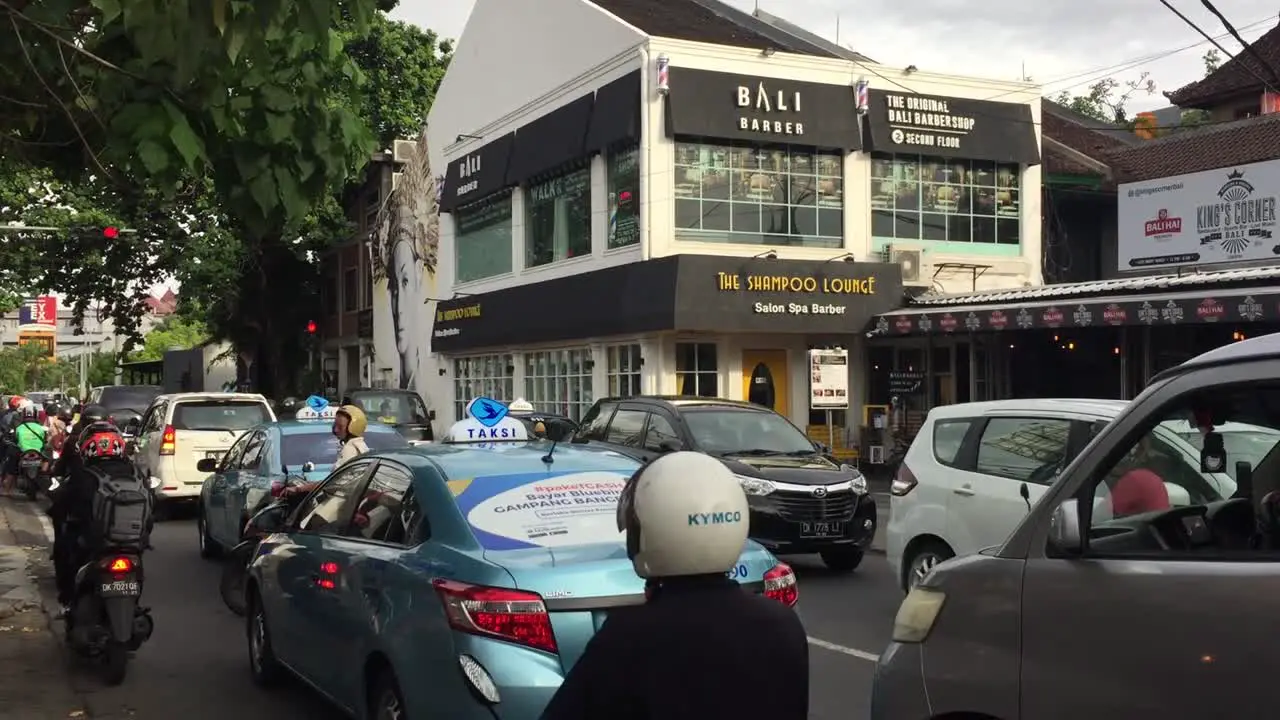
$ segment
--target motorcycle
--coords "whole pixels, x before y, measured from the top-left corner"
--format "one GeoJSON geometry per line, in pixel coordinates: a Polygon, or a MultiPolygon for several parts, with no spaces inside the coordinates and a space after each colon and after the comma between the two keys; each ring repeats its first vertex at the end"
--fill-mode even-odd
{"type": "MultiPolygon", "coordinates": [[[[151,637],[155,626],[150,609],[139,604],[144,582],[141,551],[134,549],[104,548],[90,552],[75,576],[73,601],[64,618],[66,644],[80,656],[101,661],[104,680],[108,685],[119,685],[125,680],[130,655],[151,637]]],[[[56,478],[51,481],[49,492],[56,491],[60,482],[56,478]]]]}
{"type": "MultiPolygon", "coordinates": [[[[244,591],[249,566],[256,557],[258,548],[264,538],[271,534],[260,529],[271,524],[260,522],[263,517],[276,514],[288,514],[303,496],[290,494],[286,492],[293,482],[304,479],[287,475],[284,480],[272,483],[270,490],[250,512],[250,516],[242,531],[243,540],[228,552],[223,564],[220,582],[220,593],[225,605],[235,614],[243,617],[248,610],[244,591]]],[[[304,472],[309,471],[304,464],[304,472]]]]}
{"type": "Polygon", "coordinates": [[[36,500],[38,493],[43,489],[41,480],[45,475],[49,460],[43,453],[33,450],[29,450],[20,454],[18,462],[19,469],[18,482],[19,488],[31,502],[36,500]]]}

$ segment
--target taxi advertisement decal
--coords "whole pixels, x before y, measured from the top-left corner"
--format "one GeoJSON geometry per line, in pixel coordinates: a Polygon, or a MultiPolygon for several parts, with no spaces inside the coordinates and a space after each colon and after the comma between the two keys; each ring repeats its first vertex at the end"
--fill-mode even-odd
{"type": "Polygon", "coordinates": [[[476,477],[459,490],[451,482],[450,487],[456,493],[459,508],[467,519],[481,545],[489,550],[509,550],[542,547],[553,547],[597,543],[620,542],[623,538],[616,525],[616,510],[618,499],[629,475],[617,472],[596,472],[534,473],[476,477]]]}

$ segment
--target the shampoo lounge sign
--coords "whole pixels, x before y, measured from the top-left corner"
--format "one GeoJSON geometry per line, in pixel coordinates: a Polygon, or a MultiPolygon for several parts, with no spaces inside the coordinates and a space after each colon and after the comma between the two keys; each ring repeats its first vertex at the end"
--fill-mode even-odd
{"type": "Polygon", "coordinates": [[[810,296],[806,297],[750,300],[752,313],[767,315],[843,315],[848,312],[849,304],[838,300],[846,296],[873,296],[877,294],[877,278],[873,275],[857,277],[830,277],[807,275],[779,275],[718,272],[716,278],[716,288],[722,292],[746,293],[754,296],[784,294],[810,296]],[[823,296],[816,299],[811,296],[823,296]]]}
{"type": "Polygon", "coordinates": [[[454,337],[461,334],[461,329],[453,323],[465,323],[465,321],[482,318],[482,306],[480,302],[460,307],[445,309],[437,309],[436,314],[436,324],[432,334],[434,338],[454,337]]]}

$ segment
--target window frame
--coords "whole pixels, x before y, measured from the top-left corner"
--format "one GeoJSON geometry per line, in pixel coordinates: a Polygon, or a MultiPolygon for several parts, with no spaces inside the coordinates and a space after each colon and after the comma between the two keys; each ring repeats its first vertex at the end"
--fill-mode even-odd
{"type": "Polygon", "coordinates": [[[584,415],[582,420],[579,424],[580,428],[578,435],[581,439],[604,442],[607,437],[608,428],[613,416],[622,404],[615,400],[600,400],[584,415]],[[603,421],[600,437],[593,437],[594,428],[591,426],[604,414],[607,409],[607,415],[603,421]]]}
{"type": "Polygon", "coordinates": [[[244,471],[255,471],[259,469],[264,458],[266,441],[265,432],[249,430],[245,434],[251,437],[244,448],[244,453],[237,463],[237,470],[244,471]],[[251,457],[250,452],[257,452],[251,457]]]}
{"type": "Polygon", "coordinates": [[[221,474],[233,469],[238,470],[240,459],[250,439],[248,432],[234,443],[227,451],[220,460],[219,465],[215,472],[217,474],[221,474]]]}
{"type": "Polygon", "coordinates": [[[388,547],[401,548],[411,548],[420,545],[429,538],[429,531],[425,537],[421,533],[428,524],[425,511],[417,500],[417,495],[414,491],[414,475],[411,469],[399,463],[385,459],[379,459],[371,471],[363,480],[358,494],[359,500],[346,509],[350,511],[346,519],[341,537],[348,540],[388,547]],[[400,494],[401,516],[405,506],[411,503],[417,507],[419,515],[417,524],[412,532],[406,526],[404,542],[396,542],[366,537],[358,532],[352,533],[355,529],[354,521],[355,515],[366,494],[376,479],[379,472],[386,469],[403,475],[404,487],[400,494]]]}
{"type": "Polygon", "coordinates": [[[972,471],[976,453],[966,453],[966,448],[973,443],[975,434],[980,440],[981,432],[975,432],[975,428],[983,428],[986,424],[986,418],[969,416],[971,417],[955,417],[939,418],[934,421],[931,431],[931,451],[935,462],[945,467],[961,470],[972,471]],[[956,448],[955,456],[949,461],[944,459],[938,452],[938,430],[940,425],[959,425],[964,423],[965,429],[956,448]],[[969,455],[975,456],[969,459],[969,455]]]}
{"type": "MultiPolygon", "coordinates": [[[[357,475],[354,486],[355,490],[346,498],[336,514],[336,518],[345,518],[348,523],[353,516],[354,501],[362,496],[365,485],[371,471],[378,462],[373,458],[366,459],[356,458],[333,471],[301,501],[293,512],[288,524],[289,532],[293,533],[325,537],[342,537],[345,530],[345,524],[332,529],[328,528],[323,532],[302,529],[301,524],[311,514],[302,512],[313,499],[330,487],[335,479],[350,473],[357,475]]],[[[336,520],[332,525],[338,525],[336,520]]]]}
{"type": "MultiPolygon", "coordinates": [[[[985,476],[1020,483],[1028,483],[1040,485],[1050,485],[1054,476],[1050,476],[1049,482],[1031,479],[1040,468],[1033,469],[1026,477],[1015,477],[1007,473],[993,472],[982,469],[980,462],[983,439],[993,421],[1036,422],[1042,423],[1047,422],[1062,423],[1066,425],[1066,432],[1063,438],[1062,456],[1057,462],[1060,466],[1069,463],[1076,420],[1070,417],[1047,415],[1010,415],[1002,414],[985,417],[980,429],[973,441],[973,456],[972,472],[985,476]]],[[[1040,467],[1047,465],[1049,461],[1044,461],[1040,467]]]]}
{"type": "Polygon", "coordinates": [[[1023,226],[1021,201],[1026,190],[1023,182],[1026,168],[1020,164],[960,158],[945,158],[924,154],[904,153],[872,153],[870,173],[870,206],[873,238],[881,241],[943,242],[989,246],[1021,247],[1023,226]],[[967,217],[967,231],[962,239],[951,237],[949,219],[940,237],[926,237],[926,216],[967,217]],[[927,209],[925,198],[928,187],[946,187],[959,188],[955,209],[938,208],[927,209]],[[941,166],[949,170],[962,164],[967,180],[960,182],[926,180],[922,167],[930,165],[941,166]],[[914,216],[916,231],[914,235],[898,234],[900,213],[914,216]],[[914,184],[914,206],[898,209],[896,199],[905,195],[898,191],[914,184]],[[992,207],[990,214],[978,211],[979,191],[990,191],[992,207]],[[978,240],[977,220],[991,220],[990,240],[978,240]],[[991,185],[974,182],[973,178],[983,172],[978,163],[989,166],[991,185]],[[1011,191],[1011,210],[1002,212],[999,193],[1003,190],[1011,191]],[[1015,242],[1002,241],[1006,233],[1000,230],[1002,221],[1012,223],[1015,242]],[[1000,185],[1001,172],[1016,167],[1012,185],[1000,185]],[[887,219],[890,224],[888,233],[877,231],[877,221],[887,219]],[[881,192],[886,182],[895,186],[892,194],[881,192]],[[912,179],[898,176],[900,167],[903,175],[911,175],[912,179]],[[960,211],[967,201],[968,211],[960,211]],[[886,175],[882,170],[887,165],[890,169],[886,175]]]}
{"type": "Polygon", "coordinates": [[[524,186],[524,248],[523,267],[531,269],[545,267],[570,260],[591,256],[593,252],[592,172],[590,162],[582,166],[575,164],[524,186]],[[535,202],[534,197],[536,189],[558,182],[566,182],[570,178],[574,178],[575,188],[580,191],[576,198],[565,192],[535,202]],[[535,236],[542,224],[541,219],[536,215],[549,207],[553,214],[551,226],[551,237],[540,239],[535,236]],[[554,239],[561,232],[560,224],[562,216],[566,225],[563,230],[567,238],[564,257],[558,257],[554,239]],[[550,242],[550,260],[541,261],[534,255],[539,249],[539,242],[544,240],[550,242]],[[576,218],[569,205],[576,202],[583,205],[576,211],[581,215],[576,218]],[[573,220],[581,221],[581,226],[576,228],[583,234],[579,237],[573,238],[575,226],[573,220]],[[585,241],[585,247],[573,248],[574,241],[585,241]],[[583,181],[580,187],[576,185],[579,180],[583,181]]]}
{"type": "Polygon", "coordinates": [[[489,397],[504,402],[512,402],[515,398],[515,367],[516,357],[514,353],[487,353],[478,355],[457,357],[453,358],[453,374],[452,381],[454,400],[454,419],[459,420],[465,418],[465,408],[472,399],[479,396],[489,397]],[[472,372],[473,367],[479,374],[472,372]]]}
{"type": "Polygon", "coordinates": [[[343,268],[341,295],[342,295],[342,309],[343,313],[357,312],[359,308],[360,285],[359,270],[357,266],[353,265],[343,268]]]}
{"type": "MultiPolygon", "coordinates": [[[[515,239],[514,204],[511,191],[502,191],[457,208],[452,214],[455,233],[454,274],[456,285],[480,281],[511,274],[514,270],[513,249],[515,239]],[[505,238],[505,252],[498,254],[499,259],[492,273],[485,270],[478,274],[462,273],[464,257],[469,259],[469,252],[474,249],[474,245],[468,245],[468,241],[474,241],[483,233],[494,229],[501,226],[497,232],[505,238]],[[467,224],[473,222],[476,226],[467,228],[467,224]]],[[[493,239],[485,235],[483,239],[486,243],[493,239]]],[[[497,242],[490,252],[496,252],[497,242]]]]}
{"type": "Polygon", "coordinates": [[[571,347],[523,352],[524,372],[523,376],[524,390],[523,398],[530,403],[540,412],[564,416],[578,422],[595,404],[594,373],[594,355],[591,347],[571,347]],[[577,399],[573,399],[575,386],[577,390],[577,399]],[[563,373],[559,372],[562,366],[567,370],[563,373]],[[575,357],[577,370],[573,370],[575,357]],[[540,367],[539,361],[545,362],[540,367]]]}
{"type": "Polygon", "coordinates": [[[609,421],[604,442],[611,445],[639,450],[644,449],[645,438],[647,431],[649,418],[651,414],[650,409],[645,407],[629,406],[623,404],[618,407],[609,421]],[[638,414],[642,416],[639,433],[636,437],[636,441],[634,445],[615,441],[611,438],[614,425],[619,417],[624,412],[638,414]]]}
{"type": "Polygon", "coordinates": [[[641,449],[653,452],[664,452],[660,445],[666,438],[651,446],[650,439],[655,418],[665,422],[672,431],[670,439],[684,443],[679,424],[666,411],[653,409],[648,414],[642,436],[641,449]]]}
{"type": "Polygon", "coordinates": [[[609,250],[638,246],[640,242],[640,147],[638,141],[618,145],[607,150],[605,160],[607,203],[609,221],[605,247],[609,250]],[[623,190],[629,191],[632,195],[628,211],[634,222],[634,239],[621,243],[615,242],[615,237],[623,224],[622,220],[623,212],[617,200],[618,193],[623,190]],[[628,156],[633,160],[633,166],[630,170],[620,169],[620,159],[628,156]]]}
{"type": "Polygon", "coordinates": [[[675,344],[675,354],[674,373],[677,385],[677,394],[689,396],[691,394],[683,392],[684,377],[692,377],[694,382],[694,393],[690,396],[705,397],[719,397],[722,383],[720,375],[719,362],[721,355],[719,344],[714,342],[691,340],[689,341],[680,341],[675,344]],[[694,369],[680,370],[681,346],[693,346],[694,369]],[[711,369],[702,368],[700,348],[712,347],[714,356],[714,363],[711,369]],[[713,390],[710,394],[703,394],[703,378],[708,376],[715,378],[713,390]]]}
{"type": "Polygon", "coordinates": [[[643,394],[643,370],[644,362],[643,345],[639,342],[612,344],[605,347],[606,363],[606,397],[632,397],[643,394]],[[624,354],[629,363],[623,363],[624,354]],[[634,386],[635,392],[630,391],[634,386]]]}

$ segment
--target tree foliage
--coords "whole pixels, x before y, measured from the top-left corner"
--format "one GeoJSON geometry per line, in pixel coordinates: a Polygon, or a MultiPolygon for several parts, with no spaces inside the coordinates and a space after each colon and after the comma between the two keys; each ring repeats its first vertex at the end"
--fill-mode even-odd
{"type": "Polygon", "coordinates": [[[1120,81],[1113,78],[1104,78],[1090,85],[1084,94],[1074,95],[1064,90],[1052,99],[1056,102],[1084,115],[1104,122],[1126,124],[1133,122],[1127,110],[1128,103],[1138,94],[1153,95],[1157,89],[1148,72],[1143,72],[1136,80],[1120,81]]]}
{"type": "Polygon", "coordinates": [[[184,350],[199,346],[209,339],[208,331],[203,322],[184,317],[172,316],[163,321],[144,336],[143,348],[129,355],[129,361],[149,361],[162,360],[167,351],[180,349],[184,350]]]}
{"type": "Polygon", "coordinates": [[[75,365],[64,359],[51,359],[40,347],[30,344],[4,346],[0,351],[0,393],[9,394],[17,394],[37,390],[61,389],[75,387],[79,381],[79,370],[75,365]]]}

